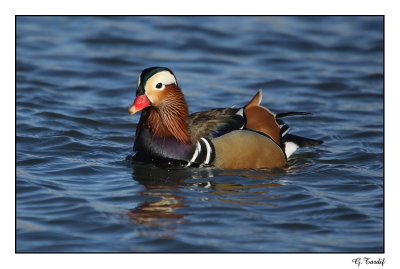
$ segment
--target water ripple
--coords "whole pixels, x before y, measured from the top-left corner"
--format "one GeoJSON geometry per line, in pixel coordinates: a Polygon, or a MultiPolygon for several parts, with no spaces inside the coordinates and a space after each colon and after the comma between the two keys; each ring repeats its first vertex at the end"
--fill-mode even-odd
{"type": "Polygon", "coordinates": [[[383,156],[383,18],[378,16],[248,17],[176,17],[111,17],[17,16],[16,44],[16,252],[116,252],[383,252],[383,156]],[[130,163],[135,130],[140,116],[127,114],[127,107],[133,102],[138,74],[144,67],[167,66],[174,70],[188,102],[191,112],[217,107],[244,105],[260,87],[264,89],[264,103],[274,112],[303,111],[313,112],[313,116],[285,118],[293,133],[325,141],[321,146],[299,150],[290,158],[288,168],[280,170],[227,170],[211,168],[175,169],[160,169],[150,164],[130,163]]]}

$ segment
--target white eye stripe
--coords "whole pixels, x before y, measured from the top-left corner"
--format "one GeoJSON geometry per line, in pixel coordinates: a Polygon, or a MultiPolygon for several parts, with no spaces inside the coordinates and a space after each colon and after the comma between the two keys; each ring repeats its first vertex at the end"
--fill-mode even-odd
{"type": "Polygon", "coordinates": [[[146,88],[147,88],[147,84],[151,89],[162,91],[165,87],[167,85],[174,84],[176,85],[177,84],[174,75],[167,71],[163,71],[158,73],[157,73],[150,78],[147,82],[146,84],[146,88]],[[160,82],[162,84],[161,88],[157,88],[157,86],[160,82]]]}

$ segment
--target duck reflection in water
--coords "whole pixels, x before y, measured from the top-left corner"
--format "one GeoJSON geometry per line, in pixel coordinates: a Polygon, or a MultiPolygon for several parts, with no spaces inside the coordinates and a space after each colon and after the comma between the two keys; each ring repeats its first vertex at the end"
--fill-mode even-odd
{"type": "Polygon", "coordinates": [[[256,205],[277,206],[271,200],[280,197],[275,195],[268,195],[269,188],[282,186],[282,183],[277,183],[272,176],[275,171],[267,170],[233,170],[219,169],[211,167],[205,168],[177,169],[167,169],[159,168],[153,165],[136,163],[131,163],[133,171],[132,175],[133,180],[137,181],[145,187],[145,190],[139,193],[140,197],[150,197],[128,212],[128,215],[134,222],[149,225],[147,226],[166,227],[172,229],[171,225],[188,222],[188,218],[184,217],[190,215],[189,210],[184,210],[190,206],[185,203],[184,198],[179,195],[180,189],[191,189],[198,194],[204,194],[205,199],[216,199],[223,202],[246,205],[256,205]],[[243,177],[262,181],[257,184],[237,184],[237,177],[243,177]],[[233,183],[227,182],[230,176],[233,183]],[[222,179],[223,183],[216,182],[222,179]]]}

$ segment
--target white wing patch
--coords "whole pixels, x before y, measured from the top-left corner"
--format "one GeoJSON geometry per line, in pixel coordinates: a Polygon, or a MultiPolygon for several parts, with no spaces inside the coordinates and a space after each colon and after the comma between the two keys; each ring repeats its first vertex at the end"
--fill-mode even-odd
{"type": "Polygon", "coordinates": [[[235,114],[243,117],[243,110],[244,112],[243,108],[242,108],[238,110],[235,114]]]}

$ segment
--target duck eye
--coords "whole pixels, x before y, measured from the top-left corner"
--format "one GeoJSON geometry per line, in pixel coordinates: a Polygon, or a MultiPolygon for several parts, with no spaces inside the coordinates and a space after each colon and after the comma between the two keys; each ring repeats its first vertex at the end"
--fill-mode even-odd
{"type": "Polygon", "coordinates": [[[162,83],[157,83],[156,86],[157,89],[161,89],[162,85],[162,83]]]}

